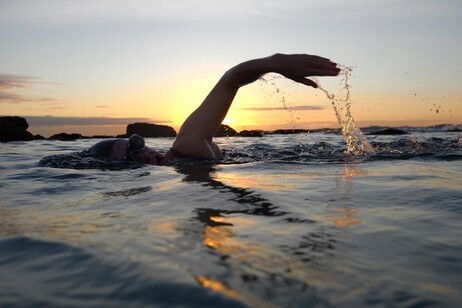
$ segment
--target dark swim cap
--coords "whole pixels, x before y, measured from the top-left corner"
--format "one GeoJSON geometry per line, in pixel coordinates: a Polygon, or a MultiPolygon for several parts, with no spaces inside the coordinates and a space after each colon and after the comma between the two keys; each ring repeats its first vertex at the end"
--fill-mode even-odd
{"type": "Polygon", "coordinates": [[[136,151],[144,149],[145,145],[145,143],[144,138],[137,134],[133,134],[129,139],[128,142],[127,151],[136,151]]]}
{"type": "Polygon", "coordinates": [[[129,138],[127,146],[126,154],[124,158],[125,161],[136,161],[133,156],[133,153],[143,150],[145,147],[145,143],[144,138],[137,134],[134,134],[129,138]]]}

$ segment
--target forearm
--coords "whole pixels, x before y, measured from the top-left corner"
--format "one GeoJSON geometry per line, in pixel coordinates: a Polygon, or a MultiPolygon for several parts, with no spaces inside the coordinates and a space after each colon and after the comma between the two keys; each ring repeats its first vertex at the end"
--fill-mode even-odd
{"type": "Polygon", "coordinates": [[[273,72],[277,72],[277,59],[279,56],[278,54],[271,56],[247,61],[237,65],[228,70],[223,77],[222,80],[228,86],[236,90],[240,87],[253,82],[257,80],[262,76],[267,73],[273,72]]]}
{"type": "Polygon", "coordinates": [[[217,130],[224,119],[232,103],[234,98],[240,87],[255,81],[263,75],[267,73],[276,71],[276,64],[278,55],[257,59],[247,61],[237,65],[227,71],[220,79],[201,104],[190,116],[184,123],[180,132],[188,131],[192,131],[192,126],[194,126],[194,132],[211,140],[217,130]]]}
{"type": "Polygon", "coordinates": [[[229,87],[236,90],[242,86],[253,82],[260,78],[264,74],[272,72],[280,74],[287,78],[299,83],[316,88],[317,84],[308,77],[315,76],[337,76],[340,70],[335,63],[326,58],[311,55],[299,54],[292,55],[277,54],[264,58],[252,60],[242,63],[230,69],[223,77],[229,87]]]}

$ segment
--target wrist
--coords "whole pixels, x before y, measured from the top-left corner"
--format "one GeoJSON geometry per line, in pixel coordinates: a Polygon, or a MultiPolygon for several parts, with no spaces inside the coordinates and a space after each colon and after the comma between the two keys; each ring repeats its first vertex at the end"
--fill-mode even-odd
{"type": "Polygon", "coordinates": [[[223,80],[229,85],[236,87],[240,87],[253,82],[260,78],[264,74],[272,72],[277,72],[278,68],[277,64],[280,60],[280,54],[276,54],[268,57],[251,60],[237,65],[228,70],[223,77],[223,80]]]}
{"type": "Polygon", "coordinates": [[[282,62],[283,64],[285,55],[280,53],[277,53],[267,58],[269,63],[268,64],[268,68],[269,72],[277,73],[281,73],[281,64],[282,62]]]}

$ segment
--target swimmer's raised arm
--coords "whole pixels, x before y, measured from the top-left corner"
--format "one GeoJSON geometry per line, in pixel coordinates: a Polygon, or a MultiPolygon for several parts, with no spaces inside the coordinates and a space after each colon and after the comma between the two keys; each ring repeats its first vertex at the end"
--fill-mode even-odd
{"type": "Polygon", "coordinates": [[[269,57],[247,61],[236,66],[227,71],[211,91],[202,103],[184,122],[172,147],[175,151],[185,155],[199,156],[209,158],[222,158],[221,152],[216,144],[211,141],[226,115],[239,88],[255,81],[263,75],[267,73],[278,73],[294,81],[304,84],[308,86],[317,87],[315,82],[307,78],[311,76],[337,76],[340,70],[336,65],[328,59],[317,56],[307,55],[292,55],[276,54],[269,57]]]}

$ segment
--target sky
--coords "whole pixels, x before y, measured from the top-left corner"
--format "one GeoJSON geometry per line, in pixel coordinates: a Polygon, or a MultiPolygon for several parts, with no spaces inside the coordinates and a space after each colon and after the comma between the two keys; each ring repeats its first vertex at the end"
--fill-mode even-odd
{"type": "MultiPolygon", "coordinates": [[[[462,124],[462,1],[458,0],[349,0],[307,0],[223,1],[201,0],[190,1],[104,0],[0,0],[0,115],[24,116],[30,124],[29,131],[47,136],[58,132],[79,133],[87,135],[124,133],[127,124],[141,121],[172,126],[177,130],[189,114],[198,106],[225,71],[241,62],[278,53],[302,53],[320,55],[353,69],[351,80],[351,111],[358,125],[419,126],[447,123],[462,124]]],[[[239,131],[245,129],[310,128],[338,127],[331,103],[320,90],[299,85],[270,74],[264,80],[241,88],[224,122],[239,131]]],[[[342,77],[321,77],[320,84],[330,92],[342,95],[342,77]]]]}

